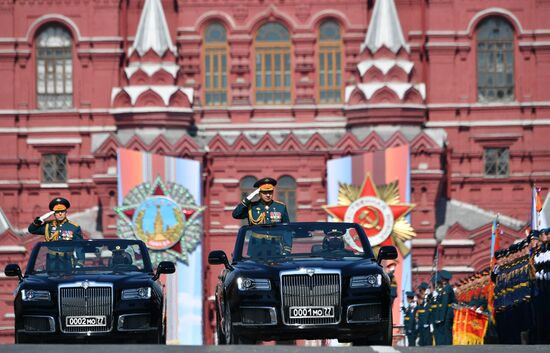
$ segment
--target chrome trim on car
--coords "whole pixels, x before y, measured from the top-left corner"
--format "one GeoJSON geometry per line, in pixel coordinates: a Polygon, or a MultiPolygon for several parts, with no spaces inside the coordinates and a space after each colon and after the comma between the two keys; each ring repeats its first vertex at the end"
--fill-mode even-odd
{"type": "Polygon", "coordinates": [[[268,309],[270,312],[270,316],[273,320],[269,323],[261,324],[247,324],[242,322],[242,316],[241,318],[241,322],[234,322],[233,325],[236,326],[270,326],[277,325],[278,320],[276,311],[274,307],[266,306],[241,306],[240,309],[268,309]]]}
{"type": "Polygon", "coordinates": [[[342,311],[341,306],[342,280],[341,271],[333,269],[311,268],[301,268],[297,270],[280,271],[281,303],[281,310],[282,320],[285,325],[292,326],[305,326],[336,325],[340,323],[342,311]],[[311,306],[334,306],[334,318],[314,318],[292,319],[288,318],[287,310],[292,306],[300,306],[304,307],[311,306]],[[289,291],[294,293],[295,298],[289,298],[289,291]],[[287,276],[290,283],[286,284],[287,276]]]}
{"type": "Polygon", "coordinates": [[[40,315],[24,315],[23,318],[47,318],[49,323],[50,329],[47,331],[43,331],[35,330],[31,331],[25,330],[25,332],[34,333],[51,333],[56,331],[55,324],[55,320],[52,316],[40,315]]]}
{"type": "Polygon", "coordinates": [[[113,329],[113,319],[114,291],[112,283],[98,282],[85,280],[85,281],[60,284],[58,290],[59,326],[62,333],[100,333],[111,332],[113,329]],[[99,326],[90,326],[76,327],[71,329],[66,327],[64,321],[67,316],[102,316],[105,315],[108,324],[104,327],[99,326]],[[67,304],[63,307],[62,300],[73,300],[73,303],[67,304]],[[105,289],[101,292],[97,294],[97,289],[105,289]],[[81,292],[84,292],[84,296],[80,296],[81,292]],[[87,292],[91,292],[89,297],[87,292]]]}

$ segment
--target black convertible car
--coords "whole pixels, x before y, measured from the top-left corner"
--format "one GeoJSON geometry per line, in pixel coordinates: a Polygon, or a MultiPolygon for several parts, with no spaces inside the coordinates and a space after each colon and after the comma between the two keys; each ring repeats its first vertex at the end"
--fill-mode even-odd
{"type": "Polygon", "coordinates": [[[218,342],[222,344],[252,343],[265,340],[320,339],[337,339],[341,342],[351,342],[355,345],[390,345],[392,340],[390,281],[380,265],[382,259],[395,259],[398,253],[393,246],[381,247],[376,260],[367,237],[360,225],[352,223],[294,223],[265,226],[245,226],[240,229],[230,264],[224,251],[217,250],[209,253],[209,264],[225,264],[216,289],[216,313],[218,342]]]}
{"type": "Polygon", "coordinates": [[[15,343],[110,342],[115,343],[132,342],[165,343],[165,311],[163,290],[157,280],[162,273],[172,273],[176,270],[173,262],[161,262],[154,273],[146,246],[143,242],[136,240],[89,240],[87,241],[66,241],[40,242],[33,248],[24,276],[17,264],[6,265],[5,272],[6,276],[19,276],[20,282],[16,290],[14,303],[15,321],[15,343]]]}

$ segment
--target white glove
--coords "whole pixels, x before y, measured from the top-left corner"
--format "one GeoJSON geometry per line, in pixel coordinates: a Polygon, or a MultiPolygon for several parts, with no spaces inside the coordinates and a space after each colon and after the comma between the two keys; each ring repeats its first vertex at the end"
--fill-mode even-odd
{"type": "Polygon", "coordinates": [[[434,291],[432,294],[432,296],[434,299],[437,298],[438,294],[439,295],[438,291],[434,291]]]}
{"type": "Polygon", "coordinates": [[[260,190],[260,188],[257,188],[257,189],[247,196],[246,199],[250,201],[256,196],[259,194],[260,190]]]}
{"type": "Polygon", "coordinates": [[[430,324],[430,332],[433,333],[434,331],[434,329],[433,324],[430,324]]]}
{"type": "Polygon", "coordinates": [[[39,219],[43,222],[52,215],[54,214],[54,211],[50,211],[39,217],[39,219]]]}

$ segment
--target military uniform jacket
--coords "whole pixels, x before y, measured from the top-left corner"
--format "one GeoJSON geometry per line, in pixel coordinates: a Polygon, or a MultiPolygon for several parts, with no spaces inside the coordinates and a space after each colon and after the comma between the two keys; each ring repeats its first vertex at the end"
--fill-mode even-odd
{"type": "Polygon", "coordinates": [[[412,335],[416,333],[416,315],[417,309],[415,305],[414,307],[410,305],[405,309],[404,316],[404,325],[405,333],[408,335],[412,335]]]}
{"type": "Polygon", "coordinates": [[[280,223],[286,223],[290,222],[286,206],[284,203],[272,200],[269,204],[266,204],[262,201],[251,202],[245,198],[237,205],[233,211],[232,216],[237,219],[248,219],[249,225],[280,223]]]}
{"type": "Polygon", "coordinates": [[[46,221],[41,225],[37,225],[33,223],[29,224],[28,230],[31,234],[44,235],[45,241],[68,240],[79,240],[83,239],[81,229],[79,225],[66,219],[60,224],[58,224],[57,220],[46,221]]]}
{"type": "Polygon", "coordinates": [[[431,318],[431,311],[430,304],[428,298],[426,298],[423,303],[418,306],[416,312],[416,316],[417,326],[419,330],[425,329],[429,329],[430,322],[431,318]]]}

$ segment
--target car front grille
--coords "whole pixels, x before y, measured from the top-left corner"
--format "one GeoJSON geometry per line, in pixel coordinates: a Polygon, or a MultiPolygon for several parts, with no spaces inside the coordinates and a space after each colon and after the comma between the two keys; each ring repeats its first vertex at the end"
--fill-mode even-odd
{"type": "Polygon", "coordinates": [[[112,285],[108,283],[83,282],[79,283],[65,284],[60,286],[59,291],[60,325],[62,331],[67,333],[96,332],[107,332],[111,330],[112,326],[113,296],[113,290],[112,285]],[[73,327],[67,325],[67,317],[91,318],[92,317],[105,317],[105,325],[87,325],[83,324],[73,327]]]}
{"type": "Polygon", "coordinates": [[[302,269],[297,271],[285,271],[281,273],[281,289],[283,321],[285,325],[326,325],[339,323],[341,315],[341,284],[340,273],[335,271],[316,269],[302,269]],[[317,310],[333,307],[333,317],[312,317],[312,315],[305,315],[309,317],[290,318],[290,307],[298,307],[308,310],[308,308],[318,308],[317,310]]]}

